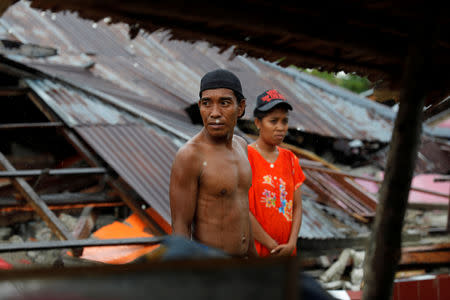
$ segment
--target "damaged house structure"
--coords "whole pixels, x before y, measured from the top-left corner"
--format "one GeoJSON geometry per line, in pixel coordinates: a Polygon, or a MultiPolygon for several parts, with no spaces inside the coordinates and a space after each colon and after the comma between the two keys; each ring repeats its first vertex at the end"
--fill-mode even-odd
{"type": "MultiPolygon", "coordinates": [[[[122,227],[140,228],[141,241],[115,240],[116,244],[159,244],[161,237],[171,233],[168,192],[170,168],[177,149],[201,129],[195,109],[200,78],[205,72],[219,67],[231,70],[241,78],[245,97],[252,99],[265,88],[276,88],[292,100],[294,109],[290,119],[290,130],[284,146],[294,151],[299,157],[307,178],[303,195],[304,213],[299,245],[299,249],[314,251],[321,247],[342,248],[356,245],[362,251],[374,220],[379,201],[376,194],[364,189],[356,180],[380,183],[381,179],[352,173],[351,168],[339,169],[333,163],[363,165],[375,157],[382,169],[386,166],[388,146],[393,131],[396,113],[387,107],[327,83],[302,72],[243,55],[229,59],[237,48],[221,51],[205,42],[189,43],[173,40],[168,31],[158,31],[151,34],[139,31],[130,39],[133,26],[112,23],[112,19],[104,16],[93,21],[81,19],[76,13],[43,11],[31,8],[29,2],[21,1],[9,7],[0,18],[0,62],[1,90],[0,135],[3,142],[0,146],[0,227],[11,227],[4,233],[4,239],[11,239],[4,249],[37,250],[31,243],[18,244],[12,233],[22,233],[25,239],[47,241],[48,247],[72,248],[73,255],[88,259],[89,251],[80,251],[92,231],[115,220],[102,220],[101,213],[96,216],[93,210],[115,213],[116,219],[127,219],[122,227]],[[47,224],[47,235],[41,239],[36,234],[43,225],[36,225],[36,214],[47,224]],[[61,212],[74,212],[80,216],[74,223],[68,224],[61,212]],[[130,212],[140,220],[130,226],[130,212]],[[51,243],[52,235],[67,243],[51,243]]],[[[450,134],[446,123],[449,115],[448,98],[440,106],[445,108],[425,122],[416,173],[446,174],[449,170],[450,160],[448,153],[450,134]]],[[[248,101],[246,114],[236,132],[250,142],[254,138],[251,117],[254,101],[248,101]]],[[[434,252],[438,248],[441,255],[430,263],[449,263],[449,242],[445,241],[424,251],[410,248],[408,253],[434,252]]],[[[24,256],[14,257],[13,267],[30,263],[62,264],[57,254],[52,261],[24,256]]],[[[448,201],[448,193],[412,187],[418,192],[448,201]]],[[[156,252],[154,247],[147,247],[146,253],[156,252]]],[[[315,260],[306,261],[304,265],[315,264],[315,260]]],[[[418,264],[414,257],[408,264],[418,264]]],[[[93,246],[102,245],[100,238],[93,246]]]]}

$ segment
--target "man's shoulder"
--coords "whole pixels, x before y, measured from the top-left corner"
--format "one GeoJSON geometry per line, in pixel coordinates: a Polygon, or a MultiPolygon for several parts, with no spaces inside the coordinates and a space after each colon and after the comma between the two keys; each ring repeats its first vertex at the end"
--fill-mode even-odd
{"type": "Polygon", "coordinates": [[[237,142],[238,142],[239,145],[246,149],[247,149],[247,145],[248,145],[247,141],[242,137],[238,135],[234,134],[233,139],[237,142]]]}
{"type": "Polygon", "coordinates": [[[204,145],[201,132],[200,132],[187,141],[186,143],[179,148],[176,154],[176,161],[182,161],[191,162],[191,163],[198,159],[203,155],[204,149],[204,145]]]}
{"type": "Polygon", "coordinates": [[[179,158],[186,159],[193,159],[198,156],[201,151],[201,143],[200,143],[193,139],[192,139],[187,142],[181,147],[179,149],[177,152],[176,156],[179,158]]]}

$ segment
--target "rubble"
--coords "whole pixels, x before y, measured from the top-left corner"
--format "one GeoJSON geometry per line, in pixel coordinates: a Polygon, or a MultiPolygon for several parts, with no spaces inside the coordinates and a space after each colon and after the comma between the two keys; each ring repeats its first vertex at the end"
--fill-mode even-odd
{"type": "Polygon", "coordinates": [[[364,251],[356,251],[352,249],[346,248],[340,255],[337,261],[332,264],[319,278],[319,282],[321,282],[322,286],[326,289],[332,290],[337,289],[360,290],[363,277],[363,265],[365,253],[364,251]],[[349,278],[348,275],[344,276],[344,272],[350,265],[352,268],[349,278]]]}

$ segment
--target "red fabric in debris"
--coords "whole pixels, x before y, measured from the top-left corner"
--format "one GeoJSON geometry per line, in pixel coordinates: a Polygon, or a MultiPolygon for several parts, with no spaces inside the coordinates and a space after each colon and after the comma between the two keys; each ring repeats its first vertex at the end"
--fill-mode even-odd
{"type": "Polygon", "coordinates": [[[0,269],[3,270],[8,270],[13,268],[13,266],[4,260],[0,258],[0,269]]]}
{"type": "MultiPolygon", "coordinates": [[[[85,247],[81,258],[91,260],[112,264],[123,264],[131,262],[140,257],[156,249],[161,245],[152,245],[148,246],[136,245],[121,245],[119,246],[85,247]]],[[[134,214],[133,214],[123,222],[114,222],[99,229],[93,235],[98,239],[113,239],[128,238],[151,237],[154,236],[144,231],[145,227],[142,221],[134,214]]]]}

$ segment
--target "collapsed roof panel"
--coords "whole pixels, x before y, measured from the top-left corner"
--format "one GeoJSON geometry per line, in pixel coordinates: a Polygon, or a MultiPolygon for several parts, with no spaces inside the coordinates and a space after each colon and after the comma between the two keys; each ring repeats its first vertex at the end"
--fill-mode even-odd
{"type": "Polygon", "coordinates": [[[112,107],[105,105],[93,97],[85,93],[68,88],[60,84],[55,83],[49,80],[27,80],[28,85],[40,98],[44,100],[47,104],[68,125],[72,127],[74,126],[106,124],[114,125],[136,123],[125,114],[112,107]]]}
{"type": "Polygon", "coordinates": [[[104,103],[97,98],[81,91],[49,80],[26,80],[32,89],[61,119],[74,128],[97,153],[153,208],[170,224],[170,219],[168,194],[170,167],[177,148],[171,137],[159,134],[143,122],[123,111],[104,103]]]}
{"type": "MultiPolygon", "coordinates": [[[[84,68],[56,65],[45,63],[27,63],[27,65],[47,74],[53,77],[56,77],[87,91],[87,93],[77,92],[85,98],[90,97],[93,99],[91,95],[97,95],[101,98],[109,98],[116,102],[124,104],[121,108],[128,107],[132,107],[135,111],[139,112],[138,117],[142,119],[142,114],[150,115],[167,125],[182,133],[187,137],[192,137],[200,130],[201,126],[192,124],[185,111],[178,108],[155,104],[149,101],[147,97],[140,96],[123,89],[104,79],[94,75],[88,70],[84,68]]],[[[106,122],[102,121],[103,116],[90,116],[89,114],[95,114],[99,112],[88,112],[86,116],[82,115],[77,122],[82,123],[89,122],[89,117],[91,123],[107,123],[112,124],[117,123],[120,121],[113,122],[113,120],[106,122]]],[[[86,99],[74,99],[75,102],[68,107],[69,111],[80,106],[88,110],[86,99]]],[[[40,88],[38,87],[45,83],[38,81],[34,84],[40,93],[46,93],[46,90],[53,94],[58,88],[54,90],[49,86],[40,88]]],[[[123,114],[121,123],[132,122],[137,122],[137,120],[132,121],[123,114]]],[[[117,111],[113,108],[103,107],[100,109],[107,109],[113,116],[117,111]]],[[[89,105],[93,108],[99,100],[89,101],[89,105]]],[[[65,90],[63,93],[74,93],[65,90]]],[[[51,83],[52,86],[57,83],[51,83]]]]}
{"type": "MultiPolygon", "coordinates": [[[[128,26],[122,24],[110,26],[104,20],[97,23],[80,19],[71,13],[60,13],[54,14],[42,13],[30,8],[25,2],[19,2],[10,8],[1,18],[3,26],[14,33],[18,32],[22,42],[38,43],[59,49],[60,57],[67,57],[66,64],[73,64],[73,53],[88,54],[94,65],[88,70],[94,75],[102,78],[131,93],[145,98],[148,103],[181,111],[189,105],[196,103],[198,96],[198,86],[201,76],[206,72],[216,68],[226,68],[236,73],[242,81],[244,93],[248,100],[247,119],[251,119],[252,111],[257,95],[269,88],[277,88],[291,99],[295,107],[290,119],[293,128],[325,136],[351,139],[388,141],[391,133],[390,119],[367,106],[360,104],[371,100],[359,97],[360,103],[356,103],[335,89],[326,90],[311,84],[311,80],[305,80],[306,76],[294,76],[258,60],[241,56],[229,61],[232,49],[220,54],[218,49],[200,41],[192,44],[170,40],[170,36],[163,32],[157,32],[151,35],[140,34],[132,41],[128,39],[128,26]],[[35,31],[25,30],[31,26],[40,29],[35,31]]],[[[54,59],[42,59],[37,61],[51,64],[54,59]]],[[[34,65],[30,61],[21,60],[25,64],[34,65]]],[[[54,75],[60,74],[54,69],[54,75]]],[[[13,58],[20,61],[18,57],[13,58]]],[[[82,80],[79,73],[78,78],[82,80]]]]}
{"type": "Polygon", "coordinates": [[[170,168],[177,149],[176,145],[168,138],[160,135],[150,128],[138,125],[130,125],[128,126],[93,126],[77,127],[76,130],[84,139],[134,190],[170,224],[169,189],[170,168]]]}

